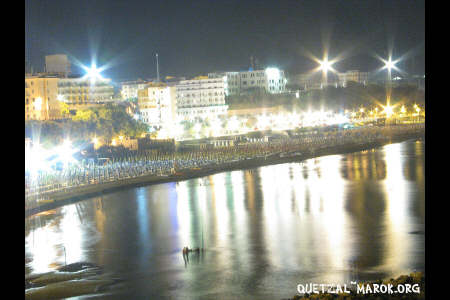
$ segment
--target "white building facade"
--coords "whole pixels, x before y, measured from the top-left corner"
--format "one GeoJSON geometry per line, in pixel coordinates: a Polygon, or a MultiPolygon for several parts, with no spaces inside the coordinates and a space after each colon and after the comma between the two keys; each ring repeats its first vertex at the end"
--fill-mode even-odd
{"type": "Polygon", "coordinates": [[[156,129],[167,131],[167,132],[171,130],[176,120],[176,89],[174,85],[169,85],[162,83],[157,83],[153,84],[150,84],[145,88],[138,91],[138,103],[140,119],[150,126],[156,129]]]}
{"type": "Polygon", "coordinates": [[[176,84],[176,109],[177,121],[191,121],[198,120],[213,119],[223,115],[226,115],[228,106],[225,103],[225,99],[226,79],[222,77],[216,78],[203,76],[188,80],[182,80],[176,84]]]}
{"type": "Polygon", "coordinates": [[[132,81],[128,82],[125,82],[121,83],[121,91],[120,91],[122,99],[125,100],[137,99],[138,97],[138,91],[146,88],[149,84],[149,82],[141,81],[132,81]]]}
{"type": "Polygon", "coordinates": [[[284,71],[276,68],[268,68],[264,70],[253,70],[238,72],[229,72],[211,73],[207,76],[213,78],[225,77],[225,92],[226,96],[237,95],[247,92],[258,90],[263,90],[269,93],[274,94],[282,93],[286,91],[286,86],[287,80],[284,71]]]}

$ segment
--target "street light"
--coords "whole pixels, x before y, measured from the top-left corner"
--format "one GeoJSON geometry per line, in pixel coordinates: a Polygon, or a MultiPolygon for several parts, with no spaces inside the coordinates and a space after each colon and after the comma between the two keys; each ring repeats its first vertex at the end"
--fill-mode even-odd
{"type": "Polygon", "coordinates": [[[406,113],[406,109],[404,105],[400,108],[402,109],[399,111],[403,114],[406,113]]]}
{"type": "Polygon", "coordinates": [[[384,107],[384,111],[385,113],[387,118],[389,118],[393,113],[393,107],[388,104],[384,107]]]}
{"type": "Polygon", "coordinates": [[[319,65],[319,70],[322,70],[323,77],[325,81],[325,87],[327,84],[327,77],[328,71],[333,71],[332,65],[334,64],[334,61],[329,61],[327,57],[322,60],[323,61],[318,61],[319,65]]]}
{"type": "Polygon", "coordinates": [[[390,83],[391,79],[391,73],[392,69],[397,70],[397,67],[395,66],[398,61],[399,60],[394,61],[393,62],[391,57],[389,57],[388,60],[382,60],[385,64],[383,68],[381,69],[387,69],[388,71],[388,80],[390,83]]]}
{"type": "Polygon", "coordinates": [[[332,69],[331,68],[332,62],[329,62],[327,58],[326,57],[323,61],[319,61],[320,66],[319,69],[324,71],[325,72],[329,72],[327,71],[332,69]]]}
{"type": "Polygon", "coordinates": [[[397,62],[393,62],[390,57],[387,62],[386,60],[385,67],[386,68],[387,68],[389,72],[395,67],[395,63],[397,62]]]}
{"type": "Polygon", "coordinates": [[[105,67],[97,68],[96,63],[92,63],[91,67],[82,66],[82,67],[86,72],[85,76],[82,78],[87,78],[92,82],[90,83],[95,84],[96,80],[99,79],[103,79],[103,78],[100,73],[105,69],[105,67]]]}

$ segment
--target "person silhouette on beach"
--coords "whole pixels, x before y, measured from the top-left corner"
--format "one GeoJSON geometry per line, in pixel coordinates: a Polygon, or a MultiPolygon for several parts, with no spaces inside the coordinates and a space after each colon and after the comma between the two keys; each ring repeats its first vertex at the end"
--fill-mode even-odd
{"type": "Polygon", "coordinates": [[[186,267],[188,262],[189,264],[189,249],[188,247],[184,247],[182,251],[183,254],[183,258],[185,262],[185,265],[186,267]]]}

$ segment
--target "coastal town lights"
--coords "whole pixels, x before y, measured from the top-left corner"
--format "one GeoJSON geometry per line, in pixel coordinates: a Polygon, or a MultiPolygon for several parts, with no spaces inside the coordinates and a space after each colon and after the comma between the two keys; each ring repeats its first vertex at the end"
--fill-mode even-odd
{"type": "Polygon", "coordinates": [[[407,112],[406,111],[404,104],[401,108],[400,112],[403,114],[407,112]]]}
{"type": "Polygon", "coordinates": [[[393,107],[388,104],[388,106],[387,104],[384,108],[384,112],[388,118],[389,117],[393,114],[393,107]]]}

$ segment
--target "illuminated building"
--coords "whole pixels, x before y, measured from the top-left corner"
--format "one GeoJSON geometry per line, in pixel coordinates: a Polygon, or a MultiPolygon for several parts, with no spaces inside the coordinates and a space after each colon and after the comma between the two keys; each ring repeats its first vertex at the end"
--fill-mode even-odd
{"type": "Polygon", "coordinates": [[[333,73],[329,72],[327,75],[327,80],[328,81],[324,82],[323,74],[320,72],[316,72],[312,73],[306,73],[296,74],[289,77],[289,82],[293,84],[298,86],[299,89],[305,91],[310,90],[321,89],[325,86],[337,86],[338,80],[337,76],[333,73]]]}
{"type": "Polygon", "coordinates": [[[69,76],[68,78],[60,78],[58,82],[58,96],[60,100],[68,104],[71,110],[110,102],[113,102],[114,89],[110,79],[102,78],[98,78],[97,80],[93,81],[86,77],[72,76],[74,77],[69,76]]]}
{"type": "Polygon", "coordinates": [[[361,72],[357,70],[350,70],[344,73],[338,73],[339,82],[339,86],[346,87],[348,82],[354,82],[366,85],[368,82],[369,73],[367,72],[361,72]]]}
{"type": "Polygon", "coordinates": [[[25,120],[53,120],[61,118],[61,109],[57,98],[58,92],[58,78],[53,76],[43,75],[30,76],[25,76],[25,120]]]}
{"type": "Polygon", "coordinates": [[[186,120],[190,120],[211,118],[215,118],[221,115],[226,115],[228,106],[225,103],[225,79],[222,77],[216,78],[212,78],[205,76],[201,76],[190,80],[184,80],[180,81],[175,85],[176,89],[176,112],[178,121],[186,120]]]}
{"type": "Polygon", "coordinates": [[[174,122],[176,117],[176,90],[175,86],[162,83],[150,83],[143,89],[138,90],[138,106],[140,114],[140,119],[145,123],[152,127],[159,129],[162,128],[169,131],[174,122]]]}
{"type": "Polygon", "coordinates": [[[264,70],[253,70],[237,72],[228,72],[212,73],[208,74],[208,77],[213,78],[218,78],[222,77],[225,78],[225,86],[224,88],[226,96],[242,94],[258,90],[262,90],[268,93],[275,94],[285,92],[285,88],[287,81],[283,70],[279,70],[278,68],[267,68],[264,70]]]}
{"type": "Polygon", "coordinates": [[[120,92],[123,100],[127,100],[136,99],[138,98],[138,91],[144,89],[148,86],[150,82],[141,80],[136,80],[138,81],[130,81],[121,83],[121,90],[120,92]]]}

